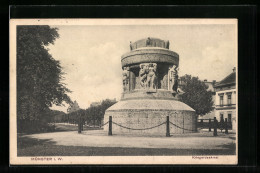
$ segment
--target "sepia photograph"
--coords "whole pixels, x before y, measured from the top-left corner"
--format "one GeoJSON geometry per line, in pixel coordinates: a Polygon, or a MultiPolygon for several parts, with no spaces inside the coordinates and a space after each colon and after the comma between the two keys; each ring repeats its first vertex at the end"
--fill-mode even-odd
{"type": "Polygon", "coordinates": [[[237,19],[169,19],[10,19],[10,154],[10,165],[61,165],[79,164],[83,165],[126,164],[191,164],[237,165],[238,161],[238,128],[239,114],[237,110],[238,96],[238,70],[237,66],[238,50],[237,19]]]}

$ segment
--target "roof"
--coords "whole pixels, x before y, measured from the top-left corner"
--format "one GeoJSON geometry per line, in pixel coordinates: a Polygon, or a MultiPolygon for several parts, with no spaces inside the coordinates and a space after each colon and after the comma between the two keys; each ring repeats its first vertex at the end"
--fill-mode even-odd
{"type": "Polygon", "coordinates": [[[233,72],[230,74],[222,80],[215,85],[215,87],[218,87],[228,85],[235,84],[236,82],[236,72],[233,72]]]}

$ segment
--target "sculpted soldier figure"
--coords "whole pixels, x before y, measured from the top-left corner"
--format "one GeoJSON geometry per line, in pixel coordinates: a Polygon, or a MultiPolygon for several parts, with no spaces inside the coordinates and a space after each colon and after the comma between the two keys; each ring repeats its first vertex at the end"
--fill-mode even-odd
{"type": "Polygon", "coordinates": [[[150,63],[149,65],[147,79],[147,87],[151,89],[156,89],[157,87],[156,83],[157,81],[156,70],[157,72],[157,64],[155,63],[150,63]]]}
{"type": "Polygon", "coordinates": [[[124,67],[124,69],[122,73],[123,79],[123,85],[124,91],[127,90],[127,87],[129,83],[129,68],[128,67],[124,67]]]}
{"type": "Polygon", "coordinates": [[[174,66],[168,70],[170,70],[170,87],[174,93],[179,94],[177,95],[181,95],[185,93],[185,92],[181,90],[178,86],[178,67],[176,65],[172,65],[174,66]]]}
{"type": "Polygon", "coordinates": [[[147,69],[147,64],[140,64],[140,69],[139,73],[140,83],[141,87],[146,88],[147,73],[148,67],[147,69]]]}
{"type": "Polygon", "coordinates": [[[169,78],[170,82],[170,87],[173,91],[173,92],[177,93],[178,85],[178,67],[175,65],[173,65],[169,70],[170,74],[169,74],[170,76],[170,80],[169,78]]]}

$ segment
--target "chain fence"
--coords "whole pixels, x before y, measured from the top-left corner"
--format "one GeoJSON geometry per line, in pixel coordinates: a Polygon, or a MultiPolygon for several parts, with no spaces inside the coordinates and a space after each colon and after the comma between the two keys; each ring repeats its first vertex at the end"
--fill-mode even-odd
{"type": "MultiPolygon", "coordinates": [[[[152,127],[144,128],[133,128],[127,127],[112,121],[112,124],[114,124],[120,127],[130,130],[148,130],[159,127],[159,126],[163,126],[162,125],[167,123],[167,121],[164,122],[160,124],[156,125],[152,127]]],[[[196,130],[187,129],[179,126],[169,121],[169,125],[170,124],[180,129],[189,131],[196,132],[196,130]]],[[[99,126],[100,128],[108,124],[109,122],[108,120],[107,122],[99,126]]]]}
{"type": "MultiPolygon", "coordinates": [[[[155,128],[167,123],[167,122],[164,122],[155,126],[146,128],[138,129],[140,128],[133,128],[127,127],[117,123],[113,122],[112,123],[120,127],[131,130],[147,130],[155,128]]],[[[181,127],[171,122],[169,122],[171,124],[176,127],[181,129],[184,130],[195,132],[196,132],[196,130],[192,130],[184,128],[181,127]]]]}
{"type": "MultiPolygon", "coordinates": [[[[130,130],[148,130],[156,128],[161,126],[165,124],[167,125],[166,129],[167,133],[170,133],[170,125],[172,125],[176,127],[177,128],[188,131],[193,132],[197,132],[197,128],[196,130],[188,129],[185,128],[177,125],[172,122],[168,120],[168,119],[167,117],[167,121],[164,122],[154,126],[145,128],[134,128],[128,127],[118,123],[112,121],[112,119],[107,121],[107,122],[99,126],[100,128],[105,126],[105,125],[109,124],[109,133],[110,131],[110,127],[111,129],[111,135],[112,133],[112,124],[116,124],[115,125],[120,127],[123,128],[130,130]]],[[[214,130],[214,136],[217,136],[217,133],[215,134],[216,129],[220,127],[215,127],[216,125],[213,126],[214,130]]],[[[224,133],[228,133],[228,131],[226,130],[227,132],[224,133]]],[[[183,125],[184,127],[184,124],[183,125]]]]}
{"type": "Polygon", "coordinates": [[[107,122],[99,126],[100,128],[104,126],[110,122],[108,120],[107,122]]]}
{"type": "Polygon", "coordinates": [[[178,126],[175,124],[171,122],[168,122],[171,124],[176,127],[181,129],[184,130],[195,132],[196,132],[196,130],[192,130],[180,127],[181,126],[178,126]]]}
{"type": "Polygon", "coordinates": [[[167,122],[164,122],[158,125],[152,127],[140,129],[136,128],[132,128],[124,126],[114,122],[111,122],[114,124],[120,127],[131,130],[147,130],[155,128],[160,126],[166,123],[167,122]]]}

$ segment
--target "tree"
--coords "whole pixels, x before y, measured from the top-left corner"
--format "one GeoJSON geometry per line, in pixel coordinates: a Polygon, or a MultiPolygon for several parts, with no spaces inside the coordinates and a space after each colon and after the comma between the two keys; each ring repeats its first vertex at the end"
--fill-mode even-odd
{"type": "Polygon", "coordinates": [[[77,102],[78,101],[73,101],[75,102],[71,103],[67,110],[68,114],[68,121],[71,121],[71,119],[74,123],[78,121],[75,121],[80,117],[79,110],[81,110],[77,102]]]}
{"type": "Polygon", "coordinates": [[[71,104],[70,105],[67,110],[68,113],[74,112],[80,110],[80,108],[77,102],[78,101],[75,101],[71,104]]]}
{"type": "Polygon", "coordinates": [[[117,102],[115,100],[105,99],[107,100],[103,100],[100,105],[94,106],[92,106],[85,110],[85,120],[89,122],[93,122],[95,125],[95,122],[98,122],[100,124],[102,120],[104,117],[104,116],[106,109],[107,109],[111,106],[117,102]]]}
{"type": "Polygon", "coordinates": [[[198,77],[193,77],[190,75],[185,74],[187,75],[181,77],[180,80],[183,85],[181,85],[181,89],[185,92],[184,94],[180,95],[180,100],[185,103],[191,107],[195,110],[197,115],[204,115],[208,113],[213,110],[212,92],[211,91],[207,91],[208,87],[204,82],[200,81],[198,77]]]}
{"type": "Polygon", "coordinates": [[[63,101],[71,103],[70,97],[66,94],[71,91],[62,82],[64,73],[62,71],[62,67],[60,66],[60,62],[56,60],[51,56],[46,48],[50,44],[54,44],[55,39],[59,37],[59,35],[56,28],[52,28],[49,26],[17,26],[17,110],[18,130],[22,125],[19,123],[33,121],[37,123],[45,116],[49,109],[52,105],[62,105],[63,101]]]}

